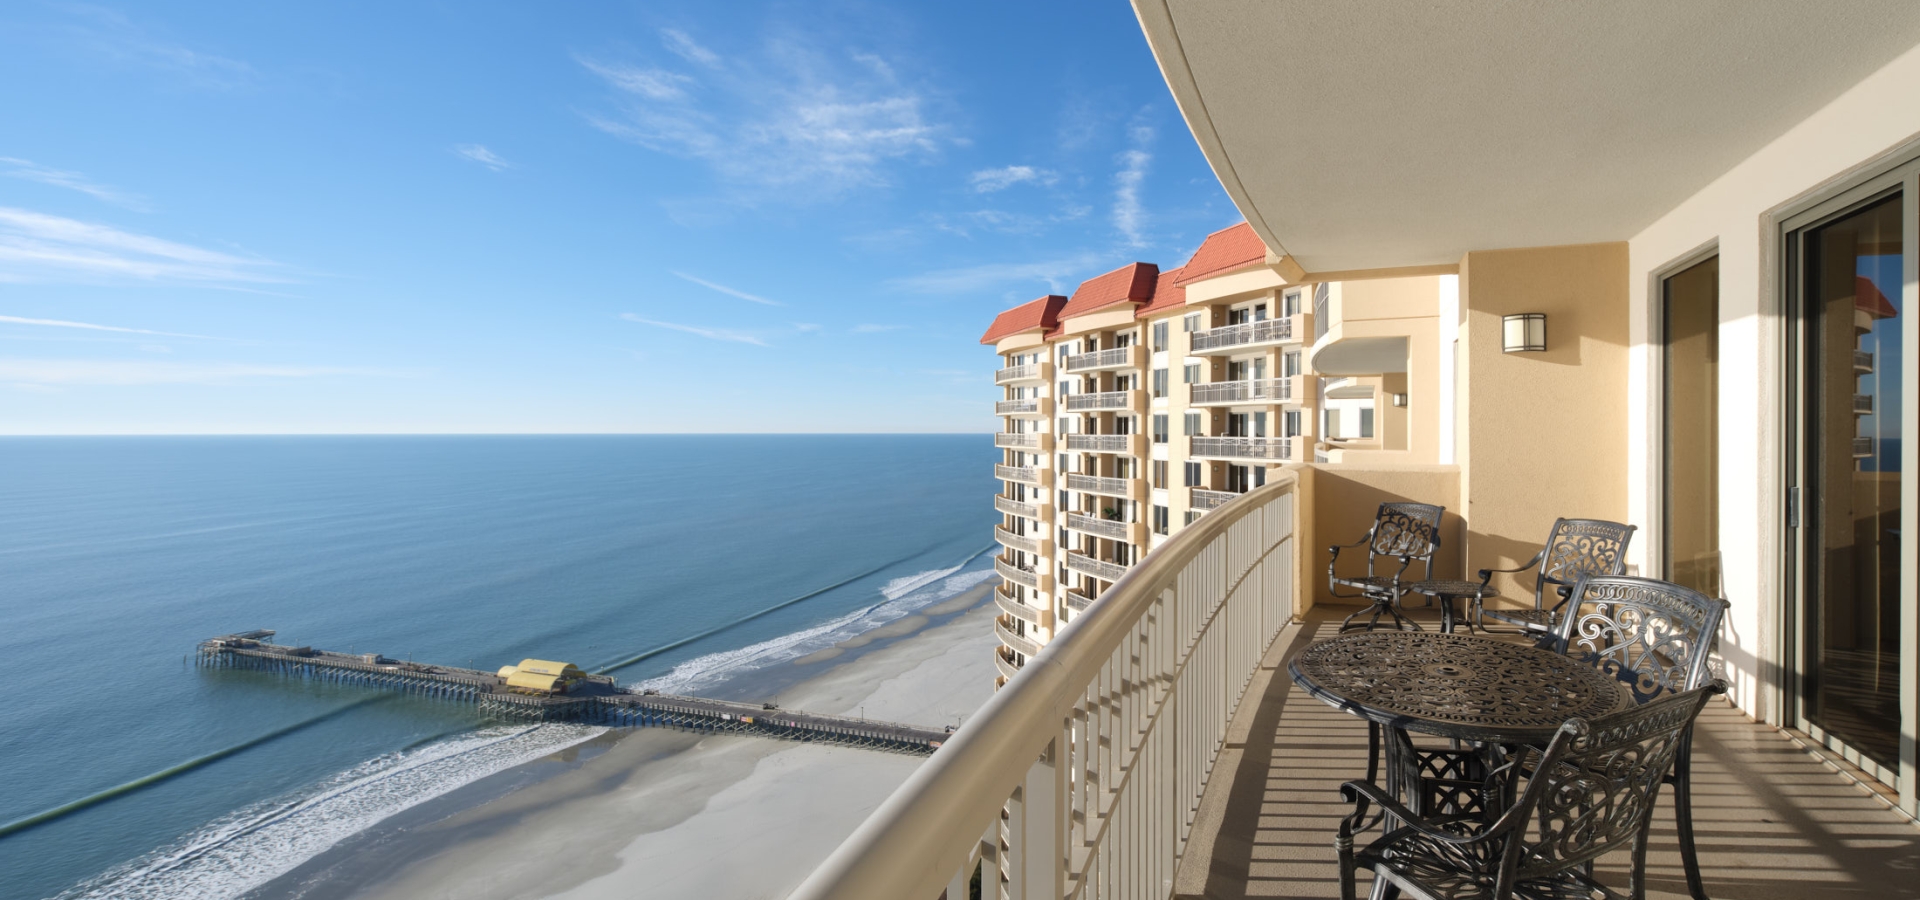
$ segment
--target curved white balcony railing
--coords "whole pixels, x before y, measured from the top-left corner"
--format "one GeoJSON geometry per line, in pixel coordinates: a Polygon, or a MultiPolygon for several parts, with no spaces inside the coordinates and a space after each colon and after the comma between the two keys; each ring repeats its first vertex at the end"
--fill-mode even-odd
{"type": "Polygon", "coordinates": [[[1093,576],[1099,579],[1111,582],[1118,581],[1128,570],[1128,566],[1075,553],[1069,552],[1066,556],[1065,565],[1070,570],[1093,576]]]}
{"type": "Polygon", "coordinates": [[[1001,610],[1007,614],[1037,626],[1042,624],[1042,610],[1038,608],[1024,604],[1005,594],[1004,585],[999,589],[994,590],[994,599],[1001,610]]]}
{"type": "Polygon", "coordinates": [[[1131,539],[1132,525],[1126,522],[1109,520],[1079,513],[1068,513],[1065,527],[1071,530],[1116,540],[1126,541],[1131,539]]]}
{"type": "Polygon", "coordinates": [[[1191,339],[1191,353],[1198,354],[1239,349],[1290,341],[1293,337],[1293,317],[1274,319],[1244,323],[1194,332],[1191,339]]]}
{"type": "Polygon", "coordinates": [[[1193,488],[1190,493],[1190,508],[1197,511],[1211,511],[1241,496],[1236,493],[1193,488]]]}
{"type": "Polygon", "coordinates": [[[994,500],[994,506],[996,510],[1005,514],[1037,520],[1043,517],[1043,511],[1040,503],[1017,501],[1004,496],[995,495],[994,500]]]}
{"type": "Polygon", "coordinates": [[[1066,397],[1065,404],[1066,410],[1071,412],[1118,411],[1131,411],[1136,405],[1137,390],[1125,390],[1093,393],[1071,394],[1066,397]]]}
{"type": "Polygon", "coordinates": [[[1034,381],[1046,381],[1050,379],[1051,362],[1041,362],[1001,368],[995,371],[994,380],[997,385],[1003,385],[1034,381]]]}
{"type": "Polygon", "coordinates": [[[1023,636],[1014,633],[1012,629],[1000,620],[995,619],[995,631],[1003,645],[1030,658],[1038,654],[1040,646],[1037,642],[1023,636]]]}
{"type": "Polygon", "coordinates": [[[1277,480],[1197,521],[1141,560],[1085,613],[1074,618],[789,896],[794,900],[867,897],[906,900],[965,897],[976,860],[987,866],[982,883],[1022,900],[1082,897],[1166,897],[1190,831],[1194,812],[1225,737],[1227,724],[1262,656],[1294,612],[1296,502],[1294,476],[1283,472],[1277,480]]]}
{"type": "Polygon", "coordinates": [[[995,569],[1002,578],[1013,583],[1019,584],[1034,590],[1040,590],[1040,576],[1038,572],[1017,566],[1003,558],[995,557],[995,569]]]}
{"type": "Polygon", "coordinates": [[[1065,480],[1065,485],[1068,490],[1125,498],[1131,496],[1133,481],[1129,479],[1087,475],[1069,474],[1065,480]]]}
{"type": "Polygon", "coordinates": [[[1069,608],[1076,612],[1082,612],[1092,605],[1095,599],[1089,597],[1077,590],[1068,590],[1065,594],[1066,602],[1069,608]]]}
{"type": "Polygon", "coordinates": [[[1191,439],[1190,456],[1217,459],[1245,459],[1275,461],[1291,460],[1292,438],[1226,437],[1195,436],[1191,439]]]}
{"type": "Polygon", "coordinates": [[[1027,398],[997,401],[995,405],[995,414],[1001,416],[1043,417],[1050,415],[1049,398],[1027,398]]]}
{"type": "Polygon", "coordinates": [[[995,448],[1024,450],[1046,452],[1050,449],[1047,439],[1050,435],[1044,432],[1015,433],[1005,432],[997,432],[994,437],[995,448]]]}
{"type": "Polygon", "coordinates": [[[1100,435],[1095,434],[1067,434],[1065,441],[1067,450],[1074,452],[1091,452],[1139,455],[1139,440],[1142,435],[1128,434],[1100,435]]]}
{"type": "Polygon", "coordinates": [[[1134,347],[1123,347],[1069,356],[1064,359],[1064,371],[1070,374],[1134,366],[1134,347]]]}
{"type": "Polygon", "coordinates": [[[1002,677],[1009,680],[1019,673],[1020,666],[1010,658],[1011,654],[1003,647],[995,647],[993,652],[996,668],[1002,677]]]}
{"type": "Polygon", "coordinates": [[[995,477],[1001,480],[1036,486],[1044,486],[1047,470],[1028,466],[1009,466],[995,464],[995,477]]]}
{"type": "Polygon", "coordinates": [[[1041,540],[1035,536],[1016,534],[1003,527],[995,526],[995,540],[1003,546],[1037,555],[1044,555],[1041,546],[1041,540]]]}

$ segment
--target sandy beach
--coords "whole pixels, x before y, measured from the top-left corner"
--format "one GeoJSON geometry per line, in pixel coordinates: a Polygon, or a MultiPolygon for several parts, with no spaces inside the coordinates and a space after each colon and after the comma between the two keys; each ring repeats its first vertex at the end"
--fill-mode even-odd
{"type": "MultiPolygon", "coordinates": [[[[617,730],[572,750],[475,783],[389,820],[249,894],[249,899],[366,900],[566,898],[576,900],[646,897],[751,900],[783,897],[917,767],[925,757],[735,736],[710,736],[657,729],[617,730]]],[[[983,587],[790,664],[810,676],[780,693],[786,707],[937,727],[954,724],[992,696],[992,606],[983,587]]]]}

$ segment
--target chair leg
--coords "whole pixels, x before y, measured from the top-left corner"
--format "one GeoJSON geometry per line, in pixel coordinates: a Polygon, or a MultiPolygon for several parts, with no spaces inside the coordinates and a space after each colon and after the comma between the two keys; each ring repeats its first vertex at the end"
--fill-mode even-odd
{"type": "Polygon", "coordinates": [[[1690,728],[1676,754],[1673,773],[1676,829],[1689,894],[1695,900],[1709,900],[1700,872],[1691,813],[1690,764],[1692,733],[1690,728]]]}

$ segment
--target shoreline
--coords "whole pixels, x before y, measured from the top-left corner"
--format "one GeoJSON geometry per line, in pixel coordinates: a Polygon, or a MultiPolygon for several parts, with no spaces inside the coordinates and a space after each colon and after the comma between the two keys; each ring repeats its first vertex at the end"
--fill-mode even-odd
{"type": "MultiPolygon", "coordinates": [[[[640,728],[616,729],[557,754],[491,775],[389,818],[244,895],[249,900],[382,900],[419,897],[594,900],[631,897],[639,884],[648,896],[783,897],[923,761],[924,757],[764,738],[640,728]]],[[[937,727],[952,725],[992,696],[991,585],[984,584],[825,649],[743,677],[726,694],[770,693],[795,708],[937,727]]]]}

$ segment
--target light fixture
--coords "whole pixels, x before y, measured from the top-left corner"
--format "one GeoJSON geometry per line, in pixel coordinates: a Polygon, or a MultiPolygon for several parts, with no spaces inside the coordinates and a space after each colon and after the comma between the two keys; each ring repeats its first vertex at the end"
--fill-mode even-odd
{"type": "Polygon", "coordinates": [[[1404,392],[1390,394],[1392,406],[1402,408],[1408,406],[1408,394],[1404,392]]]}
{"type": "Polygon", "coordinates": [[[1538,352],[1547,350],[1546,325],[1546,315],[1542,313],[1524,313],[1503,316],[1503,352],[1538,352]]]}

